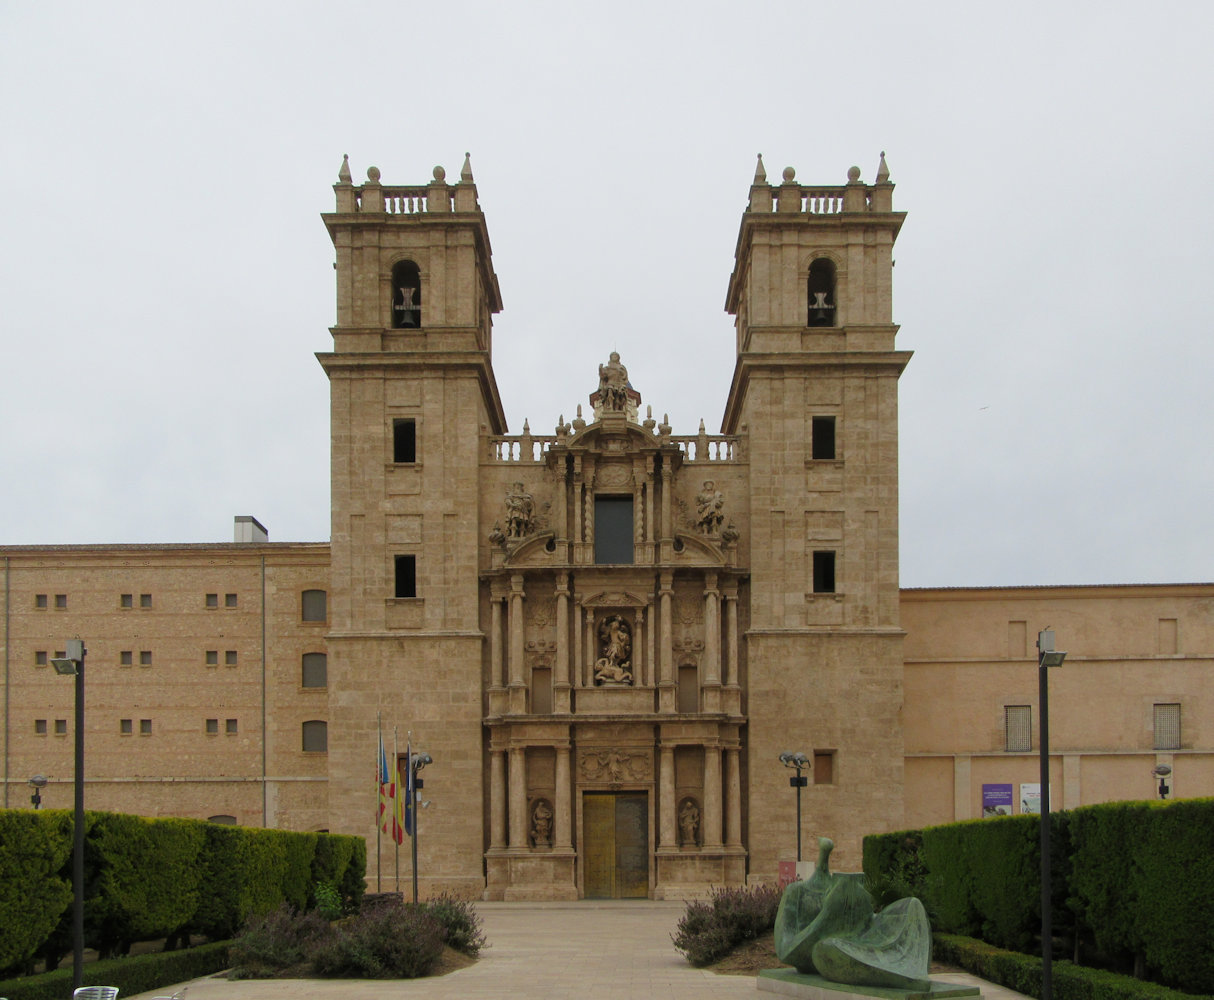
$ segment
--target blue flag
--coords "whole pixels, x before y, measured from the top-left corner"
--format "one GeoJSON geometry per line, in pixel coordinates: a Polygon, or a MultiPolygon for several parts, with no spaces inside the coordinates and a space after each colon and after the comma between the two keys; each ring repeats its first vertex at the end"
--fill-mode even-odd
{"type": "Polygon", "coordinates": [[[415,782],[411,750],[411,744],[407,749],[405,760],[404,805],[404,831],[411,837],[414,832],[415,782]]]}

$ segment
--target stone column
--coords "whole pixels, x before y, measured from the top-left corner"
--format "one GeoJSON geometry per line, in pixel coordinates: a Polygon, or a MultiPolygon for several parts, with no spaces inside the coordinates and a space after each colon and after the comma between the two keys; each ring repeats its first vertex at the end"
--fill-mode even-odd
{"type": "Polygon", "coordinates": [[[516,574],[511,577],[509,601],[509,664],[508,669],[509,711],[513,713],[524,713],[526,709],[526,687],[524,677],[524,641],[525,633],[523,615],[523,574],[516,574]]]}
{"type": "Polygon", "coordinates": [[[661,473],[662,482],[661,509],[661,539],[668,541],[673,538],[671,505],[672,495],[672,475],[670,466],[668,462],[664,462],[661,473]]]}
{"type": "Polygon", "coordinates": [[[673,713],[676,708],[676,687],[673,677],[673,615],[672,611],[673,575],[672,571],[663,571],[660,575],[659,592],[660,638],[661,646],[658,666],[659,710],[664,713],[673,713]]]}
{"type": "Polygon", "coordinates": [[[570,712],[570,698],[569,694],[570,680],[569,645],[569,606],[568,573],[558,573],[556,579],[556,594],[557,598],[556,619],[556,648],[553,710],[560,715],[570,712]]]}
{"type": "Polygon", "coordinates": [[[490,769],[491,849],[501,849],[506,847],[506,797],[507,793],[505,751],[498,749],[492,749],[490,755],[490,769]]]}
{"type": "Polygon", "coordinates": [[[570,748],[566,745],[556,747],[554,823],[554,848],[571,848],[571,822],[572,808],[570,774],[570,748]]]}
{"type": "Polygon", "coordinates": [[[718,745],[704,745],[704,767],[703,844],[705,848],[721,847],[722,842],[722,802],[721,751],[718,745]]]}
{"type": "Polygon", "coordinates": [[[741,828],[741,791],[740,752],[738,747],[732,746],[725,749],[726,773],[726,845],[730,847],[742,847],[741,828]]]}
{"type": "Polygon", "coordinates": [[[674,848],[678,846],[676,828],[675,777],[674,746],[663,744],[660,749],[659,782],[659,847],[674,848]]]}
{"type": "Polygon", "coordinates": [[[726,650],[724,660],[723,683],[728,686],[740,684],[739,659],[738,597],[736,585],[724,589],[725,611],[726,650]]]}
{"type": "Polygon", "coordinates": [[[492,686],[506,686],[507,679],[504,672],[505,668],[503,659],[502,640],[502,597],[495,590],[491,590],[490,606],[491,610],[490,635],[491,679],[492,686]]]}
{"type": "Polygon", "coordinates": [[[710,713],[720,712],[721,707],[720,678],[721,674],[720,611],[720,595],[717,589],[717,575],[711,571],[705,574],[704,607],[704,645],[703,672],[701,678],[701,710],[710,713]]]}
{"type": "Polygon", "coordinates": [[[643,643],[644,635],[645,608],[637,608],[636,613],[636,620],[632,645],[632,669],[635,685],[644,686],[646,682],[646,676],[649,668],[644,656],[644,647],[643,643]]]}
{"type": "Polygon", "coordinates": [[[579,688],[584,686],[584,644],[581,637],[581,611],[580,598],[575,597],[573,612],[573,651],[574,655],[572,683],[574,687],[579,688]]]}
{"type": "Polygon", "coordinates": [[[520,747],[512,747],[510,752],[509,811],[509,847],[514,848],[523,848],[528,847],[526,807],[526,772],[525,749],[520,747]]]}
{"type": "Polygon", "coordinates": [[[593,608],[587,607],[585,611],[584,638],[586,654],[585,659],[585,675],[583,679],[584,686],[594,687],[594,666],[596,659],[594,618],[595,612],[593,608]]]}

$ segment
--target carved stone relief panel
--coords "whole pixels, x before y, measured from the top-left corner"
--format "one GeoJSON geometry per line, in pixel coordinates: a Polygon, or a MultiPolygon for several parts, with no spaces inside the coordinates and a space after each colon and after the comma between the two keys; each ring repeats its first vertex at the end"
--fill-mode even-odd
{"type": "Polygon", "coordinates": [[[615,784],[631,781],[648,781],[652,773],[651,753],[647,750],[628,750],[612,748],[582,750],[579,761],[579,766],[582,778],[591,781],[604,781],[615,784]]]}

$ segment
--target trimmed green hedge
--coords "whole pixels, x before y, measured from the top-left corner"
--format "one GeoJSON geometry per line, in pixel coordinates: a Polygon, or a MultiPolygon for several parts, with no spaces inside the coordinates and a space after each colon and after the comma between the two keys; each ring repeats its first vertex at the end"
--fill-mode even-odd
{"type": "MultiPolygon", "coordinates": [[[[153,819],[113,813],[87,812],[85,836],[85,939],[104,958],[125,954],[134,940],[175,939],[188,932],[201,933],[213,941],[230,939],[250,915],[269,912],[285,902],[301,910],[314,905],[314,886],[319,877],[337,887],[348,910],[357,910],[364,887],[366,848],[361,837],[226,826],[191,819],[153,819]]],[[[0,973],[25,971],[40,956],[51,970],[71,951],[71,883],[72,813],[64,810],[0,810],[0,973]]]]}
{"type": "MultiPolygon", "coordinates": [[[[1208,920],[1209,901],[1214,898],[1214,798],[1175,801],[1109,803],[1051,814],[1052,922],[1057,935],[1068,937],[1097,964],[1121,971],[1139,968],[1159,984],[1199,994],[1214,994],[1214,942],[1208,920]]],[[[916,873],[917,886],[938,930],[981,939],[999,947],[1028,952],[1039,951],[1040,895],[1039,816],[1016,816],[975,821],[867,837],[864,846],[864,868],[871,881],[892,870],[916,873]]]]}
{"type": "MultiPolygon", "coordinates": [[[[150,991],[223,971],[229,967],[229,942],[218,942],[172,952],[161,952],[89,963],[85,968],[87,984],[118,986],[121,996],[150,991]]],[[[36,976],[0,981],[0,995],[11,1000],[61,1000],[72,993],[73,969],[63,968],[36,976]]]]}
{"type": "MultiPolygon", "coordinates": [[[[933,937],[933,958],[938,961],[959,966],[982,978],[1030,996],[1041,996],[1042,964],[1039,957],[1000,949],[981,941],[966,937],[936,933],[933,937]]],[[[1053,961],[1052,966],[1052,990],[1055,1000],[1205,1000],[1209,999],[1107,971],[1079,966],[1065,961],[1053,961]]]]}

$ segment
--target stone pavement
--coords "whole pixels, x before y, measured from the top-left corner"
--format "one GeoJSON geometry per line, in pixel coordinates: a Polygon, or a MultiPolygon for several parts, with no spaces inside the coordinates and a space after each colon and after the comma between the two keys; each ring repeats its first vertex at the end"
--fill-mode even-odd
{"type": "MultiPolygon", "coordinates": [[[[476,964],[441,977],[412,980],[229,980],[211,977],[189,982],[185,1000],[407,1000],[415,997],[424,1000],[524,1000],[714,1000],[721,997],[761,1000],[754,977],[720,975],[692,968],[674,948],[670,937],[685,907],[681,902],[636,900],[553,903],[477,903],[489,944],[476,964]]],[[[963,974],[934,977],[951,982],[982,986],[984,1000],[1019,1000],[1024,996],[963,974]]],[[[150,993],[119,997],[123,1000],[146,1000],[174,992],[167,988],[150,993]]]]}

